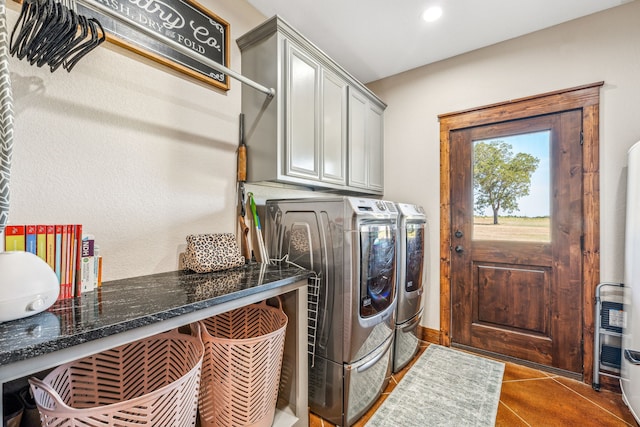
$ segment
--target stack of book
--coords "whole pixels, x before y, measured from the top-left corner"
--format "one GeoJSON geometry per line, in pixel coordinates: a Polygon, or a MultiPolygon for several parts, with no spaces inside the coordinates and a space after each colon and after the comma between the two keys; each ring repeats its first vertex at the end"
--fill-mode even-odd
{"type": "Polygon", "coordinates": [[[6,225],[5,230],[5,251],[26,251],[31,252],[43,259],[55,271],[60,287],[59,300],[71,298],[96,289],[101,285],[102,259],[98,252],[94,237],[82,233],[82,225],[76,224],[72,225],[6,225]]]}

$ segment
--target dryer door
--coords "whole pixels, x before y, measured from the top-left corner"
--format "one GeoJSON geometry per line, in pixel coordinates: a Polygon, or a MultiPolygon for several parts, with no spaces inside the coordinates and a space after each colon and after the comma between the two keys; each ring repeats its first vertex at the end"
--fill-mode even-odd
{"type": "Polygon", "coordinates": [[[387,310],[394,302],[396,288],[395,284],[396,254],[396,227],[395,223],[366,223],[360,225],[360,279],[359,283],[360,291],[359,313],[362,318],[372,317],[387,310]]]}
{"type": "Polygon", "coordinates": [[[425,223],[408,223],[406,227],[406,270],[405,291],[410,292],[422,289],[423,281],[423,272],[425,249],[425,223]]]}
{"type": "Polygon", "coordinates": [[[414,317],[417,312],[421,309],[421,296],[423,292],[423,287],[425,275],[425,265],[426,223],[422,222],[407,222],[404,231],[403,242],[403,247],[401,250],[401,265],[399,286],[397,323],[402,323],[414,317]]]}

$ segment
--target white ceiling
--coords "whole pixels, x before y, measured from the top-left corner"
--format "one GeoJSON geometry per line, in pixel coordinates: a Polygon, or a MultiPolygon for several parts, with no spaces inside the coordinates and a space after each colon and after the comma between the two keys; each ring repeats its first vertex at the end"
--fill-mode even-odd
{"type": "Polygon", "coordinates": [[[277,14],[304,35],[359,80],[367,83],[411,69],[529,33],[622,4],[633,0],[400,0],[396,1],[382,0],[247,0],[255,8],[268,17],[277,14]],[[441,5],[444,14],[438,22],[428,23],[421,20],[421,13],[430,5],[441,5]]]}

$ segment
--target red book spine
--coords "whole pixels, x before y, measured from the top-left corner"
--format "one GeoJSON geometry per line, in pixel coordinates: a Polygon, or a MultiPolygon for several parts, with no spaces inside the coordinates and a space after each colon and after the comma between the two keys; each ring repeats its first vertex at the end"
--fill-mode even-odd
{"type": "Polygon", "coordinates": [[[82,256],[81,257],[82,250],[82,226],[82,224],[75,225],[75,246],[74,250],[75,254],[75,296],[81,296],[82,284],[81,264],[82,256]]]}
{"type": "Polygon", "coordinates": [[[68,243],[67,245],[68,237],[67,226],[62,224],[62,230],[61,235],[62,239],[61,246],[61,257],[60,284],[61,288],[60,291],[61,299],[66,299],[67,297],[68,269],[68,243]]]}
{"type": "Polygon", "coordinates": [[[67,289],[66,294],[68,299],[74,296],[74,292],[73,285],[75,281],[74,276],[75,267],[74,252],[75,245],[74,244],[74,225],[67,225],[67,231],[68,235],[67,240],[67,249],[68,253],[67,262],[67,289]]]}
{"type": "Polygon", "coordinates": [[[46,242],[46,225],[36,225],[36,252],[37,256],[44,260],[46,262],[47,258],[46,257],[46,251],[47,247],[46,242]]]}
{"type": "Polygon", "coordinates": [[[25,225],[7,225],[5,228],[5,251],[24,251],[26,243],[25,240],[25,225]]]}
{"type": "Polygon", "coordinates": [[[62,248],[62,225],[58,224],[54,226],[55,228],[55,270],[59,285],[62,284],[61,276],[62,266],[61,268],[62,248]]]}
{"type": "Polygon", "coordinates": [[[55,271],[55,244],[56,246],[55,237],[55,225],[46,225],[46,255],[45,259],[51,268],[55,271]]]}

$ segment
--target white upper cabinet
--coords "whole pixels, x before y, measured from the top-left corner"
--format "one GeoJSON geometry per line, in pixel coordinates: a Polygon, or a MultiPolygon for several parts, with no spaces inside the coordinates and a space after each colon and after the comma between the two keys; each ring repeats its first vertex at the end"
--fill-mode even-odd
{"type": "Polygon", "coordinates": [[[366,188],[368,180],[368,170],[366,150],[367,143],[366,138],[367,128],[366,124],[367,110],[367,101],[365,97],[357,92],[350,92],[349,101],[349,153],[350,159],[349,180],[349,184],[361,188],[366,188]]]}
{"type": "Polygon", "coordinates": [[[385,105],[365,87],[281,19],[274,17],[237,40],[242,53],[242,73],[256,82],[276,88],[276,96],[272,99],[250,88],[242,88],[242,110],[245,115],[245,136],[248,149],[248,180],[252,182],[269,181],[366,194],[383,194],[383,143],[382,124],[385,105]]]}
{"type": "Polygon", "coordinates": [[[323,101],[322,105],[321,118],[322,175],[321,180],[341,185],[346,185],[347,163],[347,82],[325,68],[322,73],[322,95],[323,101]]]}
{"type": "Polygon", "coordinates": [[[360,92],[351,91],[349,97],[349,153],[348,157],[350,162],[348,185],[352,187],[375,191],[382,193],[384,185],[383,172],[383,109],[360,92]]]}
{"type": "Polygon", "coordinates": [[[284,121],[285,130],[286,175],[317,180],[321,179],[320,164],[320,128],[318,124],[318,117],[321,100],[320,95],[320,65],[291,44],[285,41],[287,52],[285,59],[286,66],[285,85],[285,115],[288,119],[284,121]]]}
{"type": "Polygon", "coordinates": [[[384,186],[384,138],[383,117],[384,111],[379,105],[369,102],[367,110],[366,124],[367,124],[367,166],[368,175],[367,188],[373,190],[377,190],[382,194],[384,186]]]}
{"type": "Polygon", "coordinates": [[[347,123],[347,82],[328,70],[323,68],[321,64],[285,39],[285,71],[285,134],[286,176],[303,178],[342,186],[346,185],[347,123]]]}

